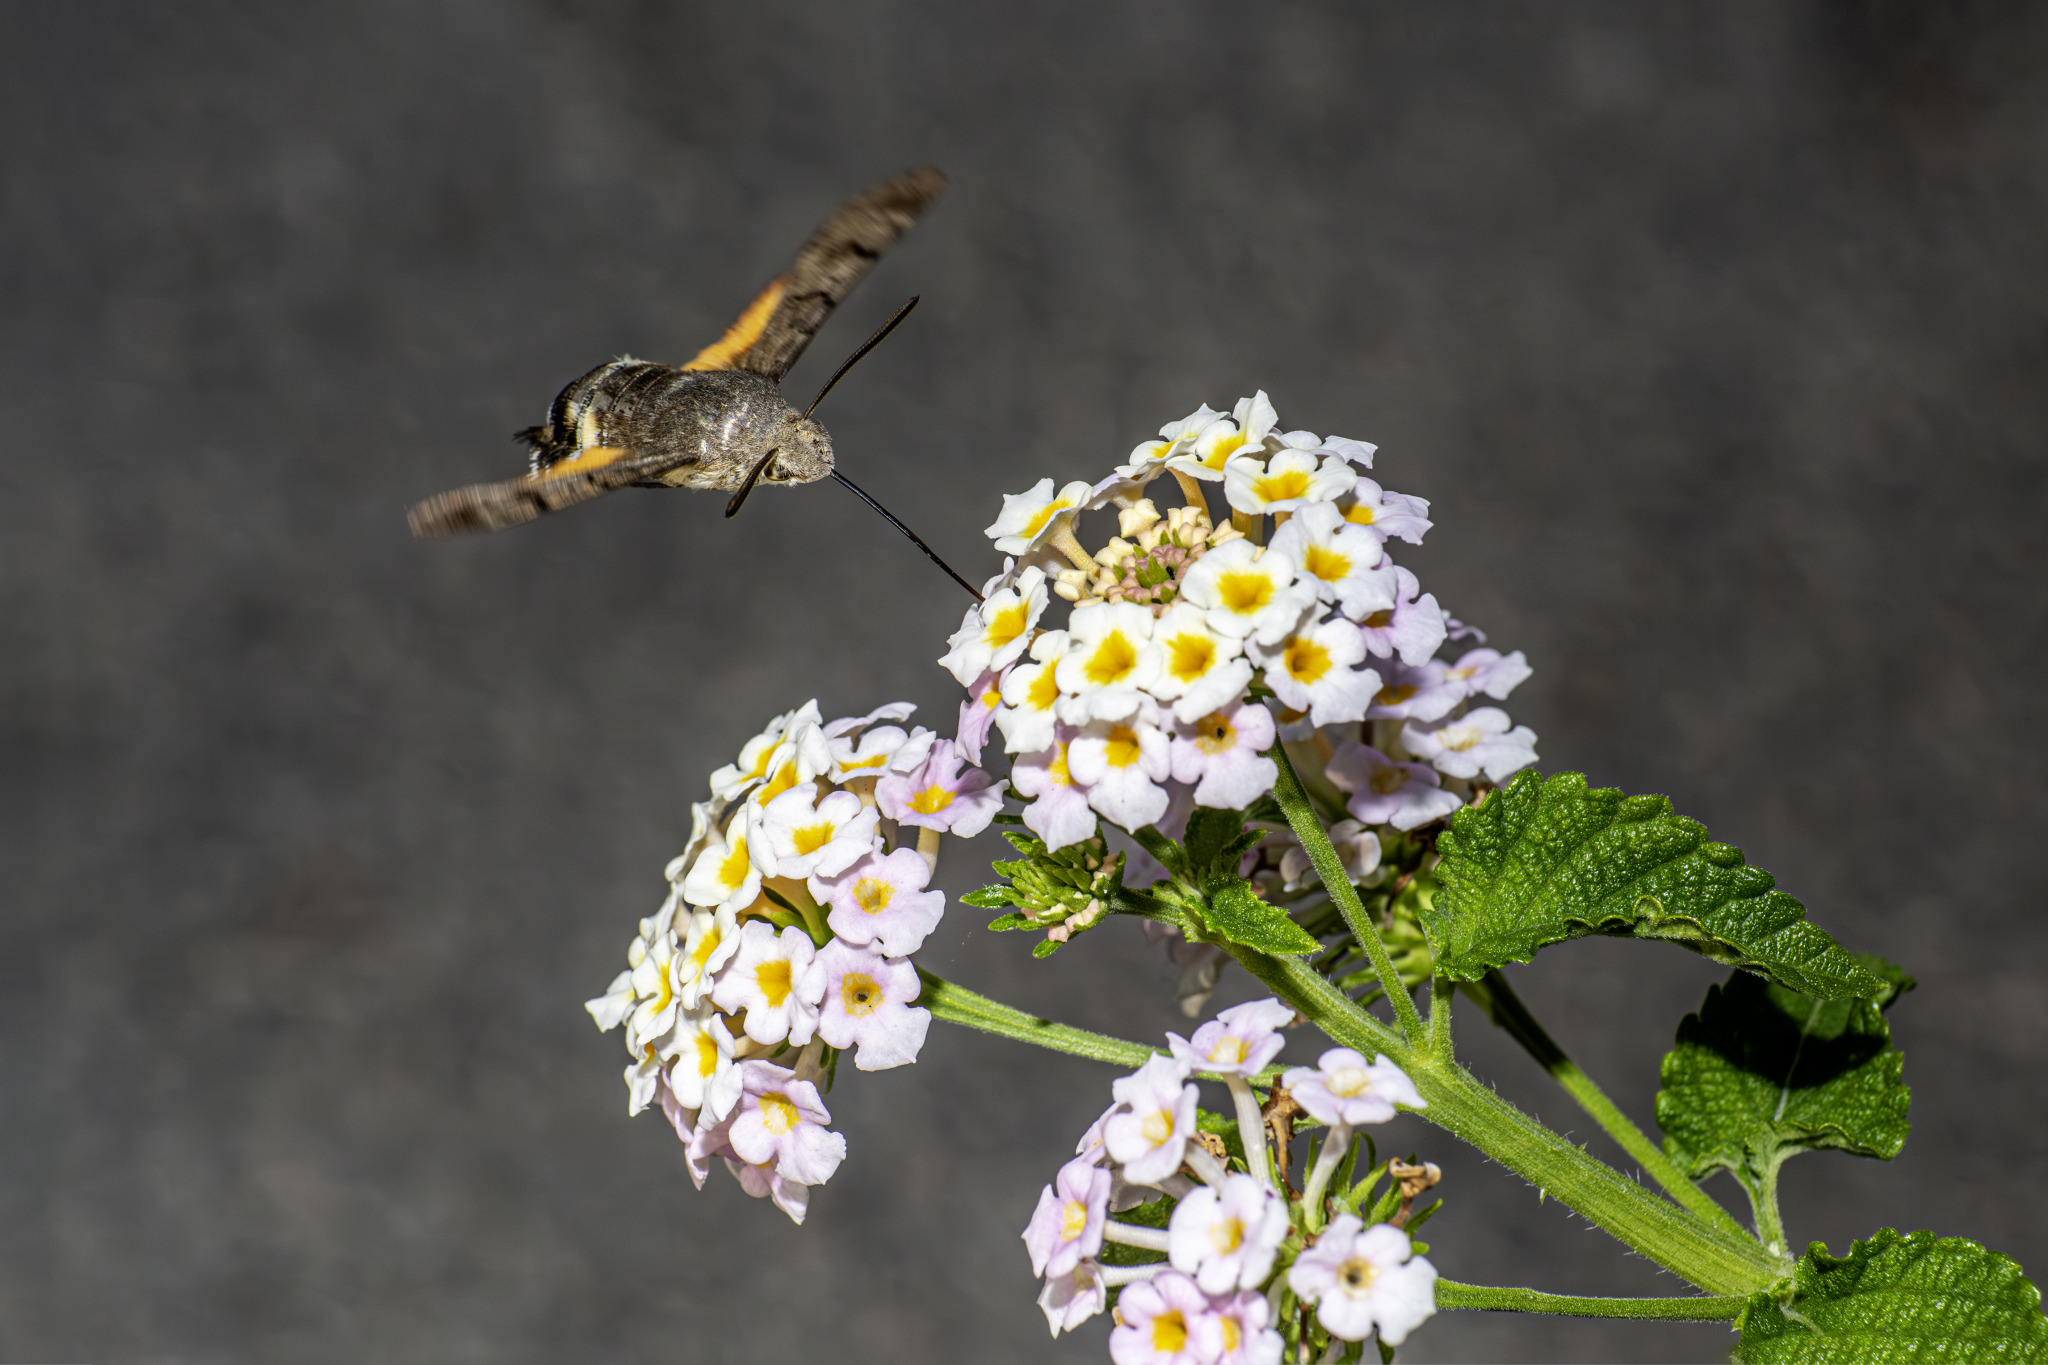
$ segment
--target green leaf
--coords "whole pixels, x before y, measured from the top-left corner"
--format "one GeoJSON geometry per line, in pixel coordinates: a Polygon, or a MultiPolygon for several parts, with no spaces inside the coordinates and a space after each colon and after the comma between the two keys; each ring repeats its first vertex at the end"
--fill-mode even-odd
{"type": "Polygon", "coordinates": [[[1004,932],[1033,929],[1041,927],[1029,917],[1016,912],[1012,912],[1003,915],[990,922],[987,927],[991,931],[1004,932]]]}
{"type": "Polygon", "coordinates": [[[967,893],[960,897],[960,903],[977,908],[988,909],[1000,909],[1014,904],[1012,889],[1007,885],[998,884],[987,886],[967,893]]]}
{"type": "Polygon", "coordinates": [[[1233,877],[1217,881],[1209,890],[1202,913],[1211,932],[1236,943],[1276,956],[1296,955],[1321,951],[1323,945],[1290,918],[1285,910],[1259,898],[1251,883],[1241,878],[1233,877]]]}
{"type": "Polygon", "coordinates": [[[1172,874],[1183,877],[1188,874],[1188,859],[1180,844],[1168,838],[1153,826],[1148,825],[1132,832],[1133,839],[1149,854],[1172,874]]]}
{"type": "Polygon", "coordinates": [[[1546,945],[1594,933],[1667,940],[1822,999],[1874,996],[1883,986],[1823,931],[1805,920],[1802,903],[1777,889],[1769,872],[1745,864],[1740,850],[1711,841],[1700,823],[1677,815],[1663,796],[1625,796],[1616,789],[1589,789],[1582,774],[1521,773],[1478,805],[1459,810],[1440,839],[1439,890],[1422,915],[1439,973],[1464,982],[1509,962],[1527,962],[1546,945]]]}
{"type": "Polygon", "coordinates": [[[1863,960],[1886,985],[1880,1000],[1819,1000],[1740,972],[1709,991],[1699,1011],[1681,1021],[1674,1048],[1662,1061],[1655,1111],[1669,1154],[1695,1178],[1726,1168],[1754,1190],[1773,1178],[1778,1165],[1799,1150],[1829,1148],[1889,1161],[1907,1138],[1910,1094],[1901,1078],[1903,1055],[1893,1047],[1882,1011],[1912,980],[1881,958],[1863,960]]]}
{"type": "Polygon", "coordinates": [[[1791,1303],[1784,1306],[1768,1292],[1756,1295],[1735,1323],[1741,1334],[1733,1359],[1755,1365],[1773,1362],[1825,1365],[1871,1362],[2048,1362],[2048,1322],[2040,1310],[2040,1294],[2011,1259],[1964,1238],[1939,1238],[1926,1230],[1903,1235],[1886,1228],[1839,1259],[1815,1242],[1794,1268],[1791,1303]]]}

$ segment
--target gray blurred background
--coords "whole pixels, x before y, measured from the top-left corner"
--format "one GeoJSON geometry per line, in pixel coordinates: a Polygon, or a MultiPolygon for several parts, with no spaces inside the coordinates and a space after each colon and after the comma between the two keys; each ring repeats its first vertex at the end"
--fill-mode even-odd
{"type": "MultiPolygon", "coordinates": [[[[831,1100],[852,1155],[799,1230],[721,1175],[698,1195],[660,1118],[626,1119],[621,1050],[580,1008],[612,975],[711,770],[771,713],[818,695],[828,716],[907,696],[948,731],[958,691],[934,665],[962,595],[839,488],[764,492],[731,524],[714,496],[628,494],[474,544],[410,541],[409,500],[522,466],[509,437],[583,369],[622,352],[680,361],[715,336],[836,201],[909,164],[939,163],[953,190],[836,317],[790,383],[801,396],[907,294],[924,306],[824,409],[846,467],[977,579],[1000,492],[1101,472],[1162,422],[1265,386],[1290,424],[1378,441],[1384,482],[1434,501],[1431,545],[1402,556],[1451,609],[1536,664],[1511,709],[1540,732],[1545,766],[1672,798],[1769,869],[1843,940],[1902,961],[1922,982],[1892,1016],[1915,1090],[1914,1135],[1896,1164],[1802,1156],[1786,1175],[1789,1230],[1837,1249],[1883,1225],[1971,1235],[2044,1270],[2043,668],[2048,10],[2019,5],[425,4],[68,5],[7,12],[0,392],[14,434],[0,471],[6,906],[0,941],[0,1361],[1104,1360],[1104,1323],[1049,1344],[1018,1233],[1041,1186],[1106,1099],[1109,1070],[938,1026],[919,1066],[843,1077],[831,1100]]],[[[1433,1257],[1454,1278],[1583,1293],[1680,1293],[1681,1285],[1423,1124],[1393,1134],[1448,1170],[1433,1257]]],[[[1566,1047],[1647,1125],[1659,1055],[1718,970],[1675,949],[1606,942],[1555,949],[1514,978],[1566,1047]]],[[[1179,1026],[1165,961],[1117,924],[1044,964],[956,909],[922,960],[1000,998],[1133,1038],[1179,1026]]],[[[1443,1314],[1402,1351],[1413,1360],[1715,1359],[1725,1330],[1443,1314]]],[[[1467,1018],[1466,1050],[1506,1094],[1615,1155],[1517,1052],[1467,1018]]],[[[942,872],[955,893],[980,880],[959,852],[942,872]]]]}

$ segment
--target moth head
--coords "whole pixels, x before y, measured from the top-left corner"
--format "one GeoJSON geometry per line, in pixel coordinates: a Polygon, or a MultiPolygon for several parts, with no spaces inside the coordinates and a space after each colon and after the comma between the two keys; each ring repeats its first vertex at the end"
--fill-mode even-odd
{"type": "Polygon", "coordinates": [[[765,476],[767,480],[780,483],[812,482],[828,476],[835,465],[831,438],[821,423],[789,409],[772,438],[778,449],[777,458],[765,476]]]}

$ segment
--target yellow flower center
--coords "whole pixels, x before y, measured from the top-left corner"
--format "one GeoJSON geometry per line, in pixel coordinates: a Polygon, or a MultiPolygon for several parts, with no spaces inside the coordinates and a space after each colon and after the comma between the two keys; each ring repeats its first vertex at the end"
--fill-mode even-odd
{"type": "Polygon", "coordinates": [[[1201,460],[1205,468],[1221,472],[1229,458],[1245,445],[1247,440],[1246,435],[1241,429],[1218,438],[1201,460]]]}
{"type": "Polygon", "coordinates": [[[1384,629],[1391,625],[1394,614],[1392,608],[1371,613],[1364,621],[1362,625],[1374,629],[1384,629]]]}
{"type": "Polygon", "coordinates": [[[1174,1125],[1172,1116],[1164,1110],[1155,1110],[1144,1118],[1141,1124],[1141,1135],[1155,1148],[1167,1141],[1173,1135],[1174,1125]]]}
{"type": "Polygon", "coordinates": [[[1239,1348],[1242,1341],[1242,1333],[1235,1318],[1223,1315],[1220,1320],[1220,1332],[1224,1347],[1223,1355],[1228,1356],[1234,1354],[1239,1348]]]}
{"type": "Polygon", "coordinates": [[[1242,1064],[1249,1054],[1249,1047],[1244,1040],[1233,1035],[1226,1035],[1211,1049],[1207,1059],[1222,1066],[1234,1066],[1242,1064]]]}
{"type": "Polygon", "coordinates": [[[1026,703],[1030,709],[1042,712],[1051,709],[1060,697],[1060,690],[1055,675],[1055,670],[1050,664],[1041,668],[1026,690],[1026,703]]]}
{"type": "Polygon", "coordinates": [[[786,959],[777,958],[762,962],[756,969],[757,986],[769,1007],[778,1009],[793,990],[791,963],[786,959]]]}
{"type": "Polygon", "coordinates": [[[1106,740],[1105,757],[1108,765],[1119,769],[1128,768],[1138,763],[1142,755],[1142,748],[1135,730],[1127,725],[1115,725],[1111,730],[1106,740]]]}
{"type": "Polygon", "coordinates": [[[1404,785],[1408,777],[1406,770],[1392,766],[1377,768],[1369,779],[1368,784],[1375,794],[1384,796],[1393,794],[1404,785]]]}
{"type": "Polygon", "coordinates": [[[1033,538],[1042,532],[1054,516],[1068,508],[1071,504],[1055,499],[1033,516],[1020,533],[1025,538],[1033,538]]]}
{"type": "Polygon", "coordinates": [[[1098,687],[1111,685],[1127,677],[1136,666],[1138,659],[1138,651],[1121,631],[1114,631],[1097,643],[1084,669],[1084,675],[1090,683],[1098,687]]]}
{"type": "Polygon", "coordinates": [[[1345,1261],[1338,1270],[1338,1280],[1346,1292],[1359,1295],[1369,1289],[1376,1277],[1376,1269],[1369,1260],[1361,1257],[1345,1261]]]}
{"type": "Polygon", "coordinates": [[[793,788],[797,782],[797,768],[793,759],[784,763],[764,787],[756,799],[758,804],[764,807],[777,796],[793,788]]]}
{"type": "Polygon", "coordinates": [[[1264,475],[1252,481],[1253,491],[1258,498],[1267,503],[1303,498],[1309,490],[1309,476],[1306,471],[1291,470],[1275,474],[1264,475]]]}
{"type": "Polygon", "coordinates": [[[1217,651],[1214,642],[1204,635],[1185,633],[1173,638],[1168,645],[1168,668],[1173,677],[1184,684],[1206,675],[1214,665],[1217,651]]]}
{"type": "Polygon", "coordinates": [[[1047,766],[1047,775],[1056,786],[1067,787],[1073,785],[1068,766],[1068,746],[1064,743],[1056,743],[1054,760],[1047,766]]]}
{"type": "Polygon", "coordinates": [[[720,944],[722,936],[714,920],[707,928],[697,946],[688,959],[695,975],[701,975],[705,965],[720,944]]]}
{"type": "Polygon", "coordinates": [[[1182,1352],[1186,1346],[1188,1335],[1187,1325],[1181,1310],[1175,1309],[1153,1318],[1151,1324],[1152,1349],[1158,1353],[1172,1355],[1182,1352]]]}
{"type": "Polygon", "coordinates": [[[984,642],[999,649],[1014,641],[1026,628],[1028,617],[1028,603],[1020,601],[998,611],[985,628],[984,642]]]}
{"type": "Polygon", "coordinates": [[[885,764],[889,755],[883,753],[879,753],[870,757],[850,760],[841,765],[844,769],[850,771],[878,767],[885,764]]]}
{"type": "Polygon", "coordinates": [[[1350,523],[1369,526],[1375,523],[1376,515],[1372,507],[1361,502],[1353,505],[1345,514],[1345,519],[1350,523]]]}
{"type": "Polygon", "coordinates": [[[769,1093],[761,1097],[759,1106],[764,1126],[773,1135],[782,1135],[796,1127],[801,1121],[800,1113],[794,1103],[781,1093],[769,1093]]]}
{"type": "Polygon", "coordinates": [[[654,1011],[658,1013],[668,1008],[673,999],[673,993],[669,971],[664,968],[659,975],[656,995],[653,1002],[654,1011]]]}
{"type": "Polygon", "coordinates": [[[979,702],[984,708],[992,710],[1001,704],[1002,699],[999,691],[992,687],[980,697],[979,702]]]}
{"type": "Polygon", "coordinates": [[[745,881],[750,867],[750,860],[746,841],[743,836],[734,839],[730,845],[726,856],[718,865],[718,873],[721,885],[735,889],[745,881]]]}
{"type": "Polygon", "coordinates": [[[908,804],[912,810],[925,815],[935,814],[944,810],[952,804],[956,794],[937,784],[933,784],[916,794],[908,804]]]}
{"type": "Polygon", "coordinates": [[[1271,600],[1275,592],[1275,584],[1269,575],[1255,572],[1221,574],[1217,583],[1217,599],[1229,611],[1240,614],[1250,614],[1263,609],[1271,600]]]}
{"type": "Polygon", "coordinates": [[[1313,684],[1328,672],[1332,665],[1331,656],[1325,647],[1311,639],[1296,637],[1288,641],[1284,654],[1284,666],[1290,675],[1304,684],[1313,684]]]}
{"type": "Polygon", "coordinates": [[[706,1031],[699,1031],[696,1036],[697,1067],[701,1078],[708,1079],[715,1074],[719,1058],[719,1052],[715,1039],[706,1031]]]}
{"type": "Polygon", "coordinates": [[[1209,1226],[1209,1238],[1218,1255],[1227,1255],[1235,1252],[1242,1245],[1244,1229],[1242,1221],[1235,1218],[1217,1220],[1209,1226]]]}
{"type": "Polygon", "coordinates": [[[1195,723],[1195,743],[1200,751],[1211,756],[1227,751],[1236,745],[1237,733],[1229,721],[1219,712],[1212,712],[1195,723]]]}
{"type": "Polygon", "coordinates": [[[1331,1094],[1347,1098],[1356,1097],[1365,1093],[1371,1088],[1371,1076],[1368,1071],[1358,1068],[1342,1068],[1334,1073],[1325,1084],[1331,1094]]]}
{"type": "Polygon", "coordinates": [[[872,915],[883,911],[889,906],[896,888],[887,879],[868,877],[859,879],[855,884],[852,894],[856,904],[865,913],[872,915]]]}
{"type": "Polygon", "coordinates": [[[1471,726],[1462,726],[1438,731],[1436,737],[1443,748],[1456,752],[1462,752],[1473,747],[1484,738],[1485,732],[1477,727],[1471,726]]]}
{"type": "Polygon", "coordinates": [[[841,993],[842,1002],[849,1015],[864,1016],[871,1014],[885,1002],[882,989],[871,977],[858,973],[848,973],[842,980],[841,993]]]}
{"type": "Polygon", "coordinates": [[[1063,1241],[1071,1241],[1080,1237],[1085,1230],[1089,1219],[1088,1207],[1084,1202],[1077,1200],[1067,1200],[1063,1206],[1059,1237],[1063,1241]]]}
{"type": "Polygon", "coordinates": [[[799,856],[807,856],[830,843],[835,833],[835,826],[828,822],[799,827],[792,831],[792,843],[799,856]]]}
{"type": "Polygon", "coordinates": [[[1352,566],[1351,557],[1323,545],[1310,544],[1304,557],[1304,572],[1324,582],[1339,582],[1350,574],[1352,566]]]}
{"type": "Polygon", "coordinates": [[[1416,685],[1409,683],[1391,684],[1381,689],[1374,699],[1374,704],[1378,706],[1393,706],[1398,705],[1412,698],[1419,689],[1416,685]]]}

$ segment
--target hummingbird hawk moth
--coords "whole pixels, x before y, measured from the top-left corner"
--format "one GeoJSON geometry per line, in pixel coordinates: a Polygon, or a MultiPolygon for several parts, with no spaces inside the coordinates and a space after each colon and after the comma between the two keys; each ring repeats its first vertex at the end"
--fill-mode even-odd
{"type": "Polygon", "coordinates": [[[788,271],[772,280],[719,339],[679,368],[628,357],[608,362],[566,386],[554,400],[545,423],[517,434],[531,449],[528,472],[523,477],[455,488],[418,502],[407,515],[415,536],[442,537],[503,529],[625,487],[734,490],[726,515],[733,515],[756,483],[795,484],[835,477],[892,522],[969,591],[975,592],[904,525],[837,471],[830,435],[810,414],[850,366],[888,334],[918,300],[913,298],[842,366],[802,414],[782,397],[780,382],[830,314],[944,189],[947,177],[927,166],[884,181],[845,203],[812,234],[788,271]]]}

